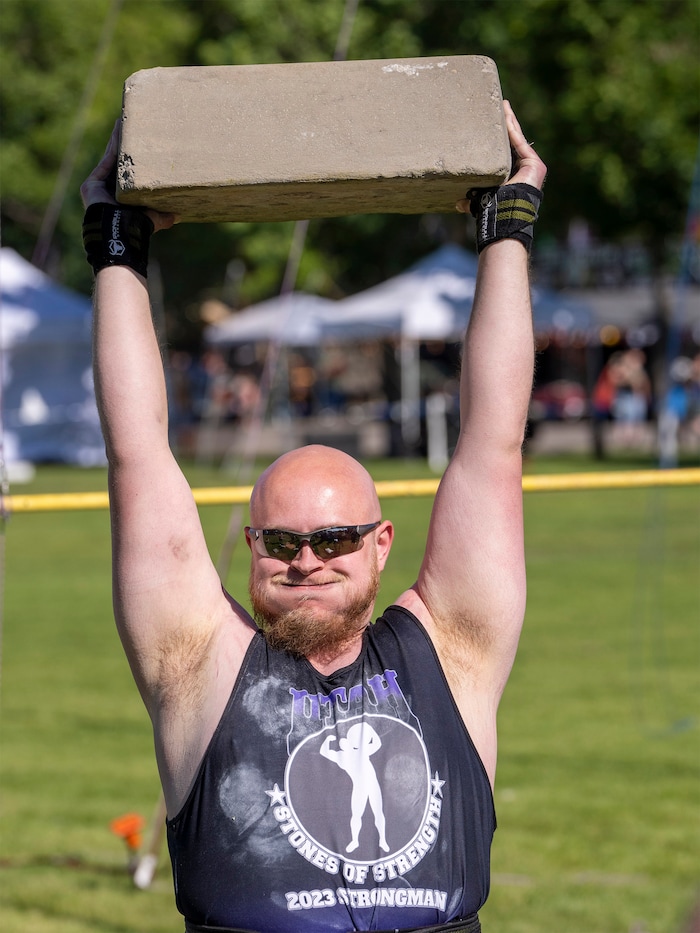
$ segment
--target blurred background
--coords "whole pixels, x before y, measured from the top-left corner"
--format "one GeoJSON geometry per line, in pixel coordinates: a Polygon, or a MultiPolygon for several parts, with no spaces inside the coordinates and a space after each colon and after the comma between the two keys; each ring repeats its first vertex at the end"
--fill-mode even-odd
{"type": "MultiPolygon", "coordinates": [[[[700,107],[700,11],[696,0],[162,0],[4,0],[0,6],[1,183],[5,457],[10,463],[60,461],[97,465],[103,458],[89,375],[89,297],[92,276],[82,251],[79,185],[100,156],[120,109],[124,80],[136,70],[162,66],[221,65],[445,55],[488,55],[497,63],[502,89],[550,169],[533,255],[538,361],[530,424],[530,452],[581,449],[603,459],[611,448],[642,449],[669,465],[700,449],[700,277],[698,147],[700,107]]],[[[310,222],[292,277],[296,303],[257,307],[280,294],[290,259],[295,224],[184,224],[153,241],[151,279],[154,307],[164,339],[172,410],[173,444],[180,455],[223,466],[242,454],[252,422],[258,426],[257,452],[273,455],[305,440],[323,440],[365,457],[428,457],[438,470],[444,463],[456,431],[455,375],[460,331],[468,317],[474,271],[473,224],[458,215],[362,215],[310,222]],[[317,298],[336,303],[363,296],[372,315],[379,299],[368,290],[385,282],[402,315],[407,275],[421,278],[420,300],[410,312],[426,321],[433,302],[449,310],[451,324],[438,334],[417,326],[345,334],[279,326],[314,316],[317,298]],[[258,322],[251,332],[242,313],[252,308],[258,322]]]]}
{"type": "MultiPolygon", "coordinates": [[[[700,464],[700,245],[698,155],[700,120],[700,4],[695,0],[0,0],[0,249],[3,490],[25,480],[27,493],[105,491],[107,480],[91,375],[90,270],[82,253],[79,185],[100,157],[121,108],[123,83],[137,69],[447,55],[486,55],[497,63],[502,89],[550,169],[531,262],[538,357],[524,472],[552,473],[700,464]]],[[[698,773],[700,501],[695,487],[535,492],[525,496],[529,602],[520,654],[499,712],[499,769],[492,893],[482,914],[485,929],[510,933],[696,933],[700,930],[698,773]]],[[[247,483],[277,452],[307,441],[329,442],[361,457],[376,480],[424,479],[442,471],[455,437],[459,340],[471,309],[476,262],[472,221],[456,214],[407,216],[360,215],[299,224],[187,224],[154,237],[149,278],[169,386],[173,445],[193,488],[247,483]]],[[[163,838],[150,724],[133,684],[111,616],[110,533],[107,511],[0,511],[0,619],[2,654],[1,933],[172,933],[181,930],[163,838]],[[131,881],[138,846],[160,856],[153,882],[145,893],[131,881]]],[[[382,583],[380,607],[415,579],[432,502],[428,495],[387,499],[382,505],[397,527],[396,544],[382,583]]],[[[241,509],[212,505],[200,510],[208,544],[229,592],[246,595],[247,559],[231,560],[245,517],[241,509]]]]}

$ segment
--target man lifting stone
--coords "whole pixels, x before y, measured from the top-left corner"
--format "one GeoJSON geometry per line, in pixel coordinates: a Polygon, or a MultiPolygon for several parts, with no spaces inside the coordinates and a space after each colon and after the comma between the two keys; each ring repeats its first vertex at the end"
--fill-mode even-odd
{"type": "Polygon", "coordinates": [[[262,474],[254,488],[246,537],[251,559],[249,592],[253,616],[223,588],[209,554],[191,491],[168,445],[167,404],[160,349],[153,327],[146,278],[149,235],[173,224],[173,216],[119,206],[107,185],[117,154],[117,127],[105,155],[81,188],[86,211],[84,241],[94,273],[94,379],[109,461],[116,622],[135,678],[153,724],[157,760],[167,807],[167,831],[178,905],[189,931],[234,930],[287,933],[369,930],[480,930],[477,913],[488,896],[490,846],[495,827],[496,713],[515,655],[525,607],[521,451],[533,375],[534,347],[527,260],[546,170],[505,102],[505,119],[516,162],[509,183],[497,189],[471,191],[458,208],[476,215],[479,264],[472,314],[464,342],[458,443],[436,494],[419,576],[372,625],[379,576],[389,555],[395,529],[382,512],[372,479],[357,461],[335,449],[310,445],[283,455],[262,474]],[[365,819],[349,847],[347,832],[353,786],[328,751],[345,748],[363,729],[377,741],[363,752],[375,774],[386,834],[365,819]]]}

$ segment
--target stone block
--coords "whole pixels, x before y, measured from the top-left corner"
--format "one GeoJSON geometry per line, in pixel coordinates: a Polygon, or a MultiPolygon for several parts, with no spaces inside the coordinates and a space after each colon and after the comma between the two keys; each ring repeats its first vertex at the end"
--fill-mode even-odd
{"type": "Polygon", "coordinates": [[[408,59],[262,65],[155,68],[137,72],[125,81],[117,192],[118,201],[177,213],[184,222],[229,221],[277,221],[367,213],[449,213],[470,186],[500,185],[509,175],[511,159],[496,63],[482,56],[445,56],[408,59]]]}

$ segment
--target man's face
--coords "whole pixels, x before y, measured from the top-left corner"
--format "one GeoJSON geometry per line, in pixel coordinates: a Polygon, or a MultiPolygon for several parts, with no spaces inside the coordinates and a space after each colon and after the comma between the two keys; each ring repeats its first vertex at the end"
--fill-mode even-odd
{"type": "Polygon", "coordinates": [[[371,477],[357,461],[340,451],[312,445],[284,455],[265,471],[256,484],[251,500],[251,526],[256,529],[278,529],[306,536],[322,529],[379,523],[361,538],[361,547],[356,551],[329,557],[320,541],[317,554],[308,541],[302,541],[296,552],[284,551],[290,562],[269,554],[261,542],[246,532],[252,556],[249,591],[254,612],[270,643],[304,657],[339,654],[369,624],[379,585],[379,575],[387,559],[393,535],[391,522],[380,521],[380,506],[371,477]]]}
{"type": "Polygon", "coordinates": [[[321,653],[329,654],[349,641],[369,623],[379,587],[379,563],[373,530],[362,539],[362,547],[356,552],[324,560],[315,554],[306,541],[291,563],[260,554],[253,546],[249,593],[255,616],[271,645],[305,657],[321,653]]]}

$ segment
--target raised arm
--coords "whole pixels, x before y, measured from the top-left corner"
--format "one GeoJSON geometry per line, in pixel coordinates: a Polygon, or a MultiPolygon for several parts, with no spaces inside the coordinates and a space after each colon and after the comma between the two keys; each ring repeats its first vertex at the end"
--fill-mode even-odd
{"type": "MultiPolygon", "coordinates": [[[[424,560],[415,586],[398,600],[419,615],[432,637],[458,703],[474,737],[492,775],[495,767],[495,731],[483,723],[492,717],[511,668],[524,615],[526,588],[523,550],[521,452],[533,377],[534,347],[528,273],[528,250],[516,239],[505,238],[484,247],[480,254],[474,305],[464,344],[460,390],[460,432],[456,449],[436,494],[424,560]]],[[[508,184],[526,184],[541,190],[547,169],[527,142],[508,103],[503,104],[511,143],[516,155],[516,171],[508,184]]]]}
{"type": "MultiPolygon", "coordinates": [[[[154,725],[159,763],[170,811],[179,803],[231,687],[249,632],[245,614],[226,597],[209,555],[192,493],[169,448],[166,390],[159,343],[153,326],[146,278],[127,265],[109,265],[96,273],[94,296],[94,369],[97,398],[109,462],[109,488],[112,529],[114,609],[119,632],[137,683],[154,725]]],[[[107,217],[116,203],[105,185],[116,159],[118,132],[116,128],[104,157],[80,189],[85,206],[107,204],[107,217]]],[[[172,225],[173,217],[148,211],[156,230],[172,225]]]]}

